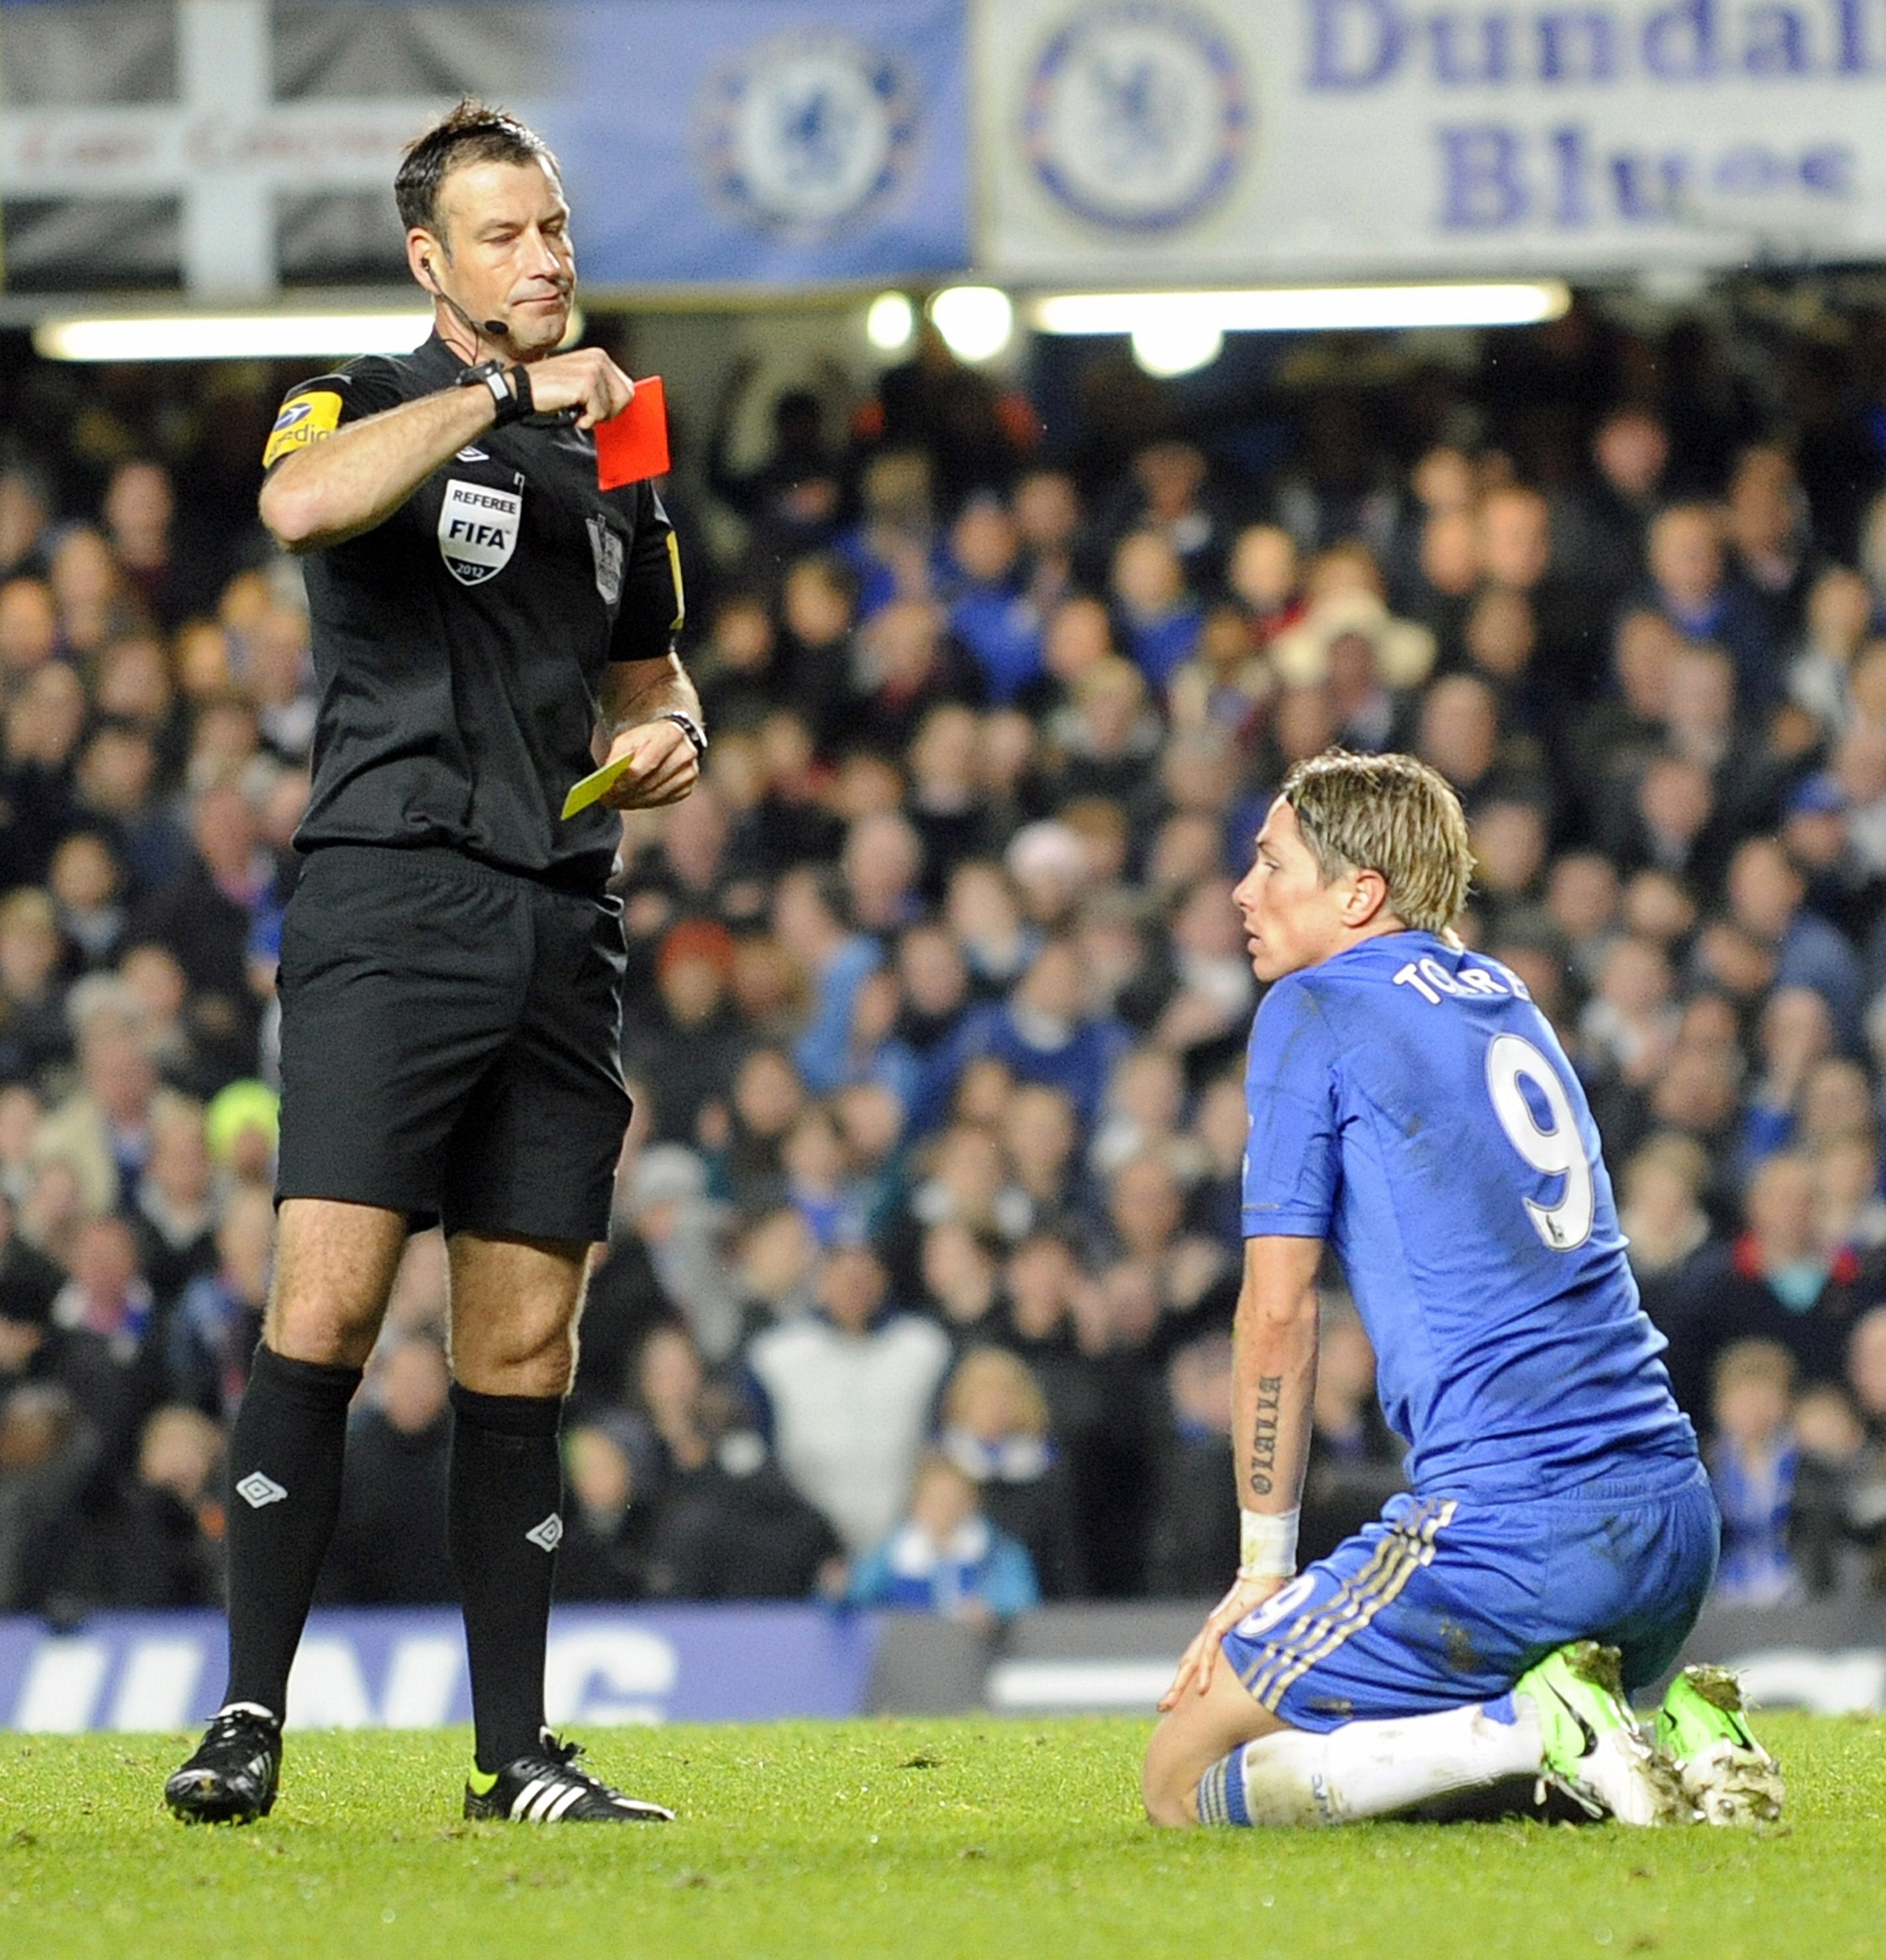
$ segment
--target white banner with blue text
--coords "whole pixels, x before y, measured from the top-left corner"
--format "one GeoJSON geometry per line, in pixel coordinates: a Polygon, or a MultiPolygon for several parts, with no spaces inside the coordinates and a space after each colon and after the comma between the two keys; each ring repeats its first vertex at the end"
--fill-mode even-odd
{"type": "Polygon", "coordinates": [[[1886,0],[1570,0],[1528,6],[1461,0],[985,0],[978,8],[975,62],[984,185],[984,262],[1009,278],[1123,284],[1500,273],[1596,275],[1627,270],[1857,260],[1886,255],[1886,0]]]}

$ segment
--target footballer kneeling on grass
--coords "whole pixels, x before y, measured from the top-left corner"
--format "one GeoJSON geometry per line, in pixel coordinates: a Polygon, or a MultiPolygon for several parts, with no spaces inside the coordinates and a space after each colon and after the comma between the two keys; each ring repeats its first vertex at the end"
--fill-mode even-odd
{"type": "Polygon", "coordinates": [[[1147,1813],[1162,1825],[1331,1824],[1405,1812],[1475,1815],[1559,1797],[1583,1815],[1633,1824],[1770,1822],[1780,1815],[1781,1775],[1746,1726],[1733,1677],[1714,1669],[1679,1673],[1646,1735],[1626,1698],[1671,1668],[1712,1584],[1719,1522],[1690,1424],[1672,1399],[1658,1333],[1640,1309],[1593,1122],[1576,1075],[1520,980],[1454,934],[1471,873],[1466,822],[1452,788],[1414,758],[1328,752],[1295,768],[1268,813],[1237,894],[1257,977],[1270,984],[1251,1038],[1242,1216],[1246,1255],[1235,1334],[1234,1443],[1244,1538],[1236,1578],[1180,1662],[1143,1768],[1147,1813]],[[1294,1551],[1316,1365],[1318,1270],[1333,1249],[1377,1352],[1384,1414],[1409,1443],[1411,1484],[1374,1524],[1298,1576],[1294,1551]]]}

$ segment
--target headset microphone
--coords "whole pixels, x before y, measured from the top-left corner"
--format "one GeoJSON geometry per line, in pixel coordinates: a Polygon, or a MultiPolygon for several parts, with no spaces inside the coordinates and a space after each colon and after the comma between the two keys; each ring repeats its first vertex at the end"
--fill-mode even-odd
{"type": "Polygon", "coordinates": [[[421,258],[421,264],[431,284],[432,290],[465,327],[475,336],[497,341],[507,341],[512,337],[508,323],[501,319],[488,319],[482,323],[475,320],[461,305],[443,289],[428,258],[421,258]]]}
{"type": "MultiPolygon", "coordinates": [[[[422,256],[420,263],[435,294],[473,336],[475,354],[479,338],[494,342],[510,342],[513,333],[507,323],[500,319],[490,319],[479,324],[461,305],[443,289],[428,257],[422,256]]],[[[551,418],[569,426],[574,424],[582,412],[579,405],[555,411],[551,418]]]]}

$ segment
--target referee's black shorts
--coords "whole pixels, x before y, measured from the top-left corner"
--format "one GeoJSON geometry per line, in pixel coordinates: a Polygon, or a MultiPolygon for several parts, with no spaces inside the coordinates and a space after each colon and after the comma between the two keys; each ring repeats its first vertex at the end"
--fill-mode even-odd
{"type": "Polygon", "coordinates": [[[439,1220],[449,1232],[587,1242],[607,1237],[612,1181],[631,1109],[620,1063],[620,987],[626,958],[615,901],[561,889],[443,849],[335,845],[312,853],[286,912],[280,963],[282,1098],[277,1196],[345,1200],[406,1213],[416,1228],[439,1220]]]}

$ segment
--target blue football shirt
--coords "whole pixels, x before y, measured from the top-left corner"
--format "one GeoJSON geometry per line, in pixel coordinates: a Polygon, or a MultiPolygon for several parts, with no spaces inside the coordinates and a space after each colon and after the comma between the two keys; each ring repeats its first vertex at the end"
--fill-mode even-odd
{"type": "Polygon", "coordinates": [[[1580,1086],[1550,1026],[1508,969],[1424,932],[1378,937],[1276,982],[1260,1005],[1250,1044],[1242,1220],[1245,1235],[1325,1237],[1334,1249],[1378,1356],[1379,1395],[1387,1421],[1411,1446],[1408,1471],[1418,1488],[1541,1491],[1602,1474],[1647,1454],[1695,1453],[1694,1432],[1674,1402],[1659,1354],[1666,1343],[1641,1309],[1595,1128],[1580,1086]]]}

